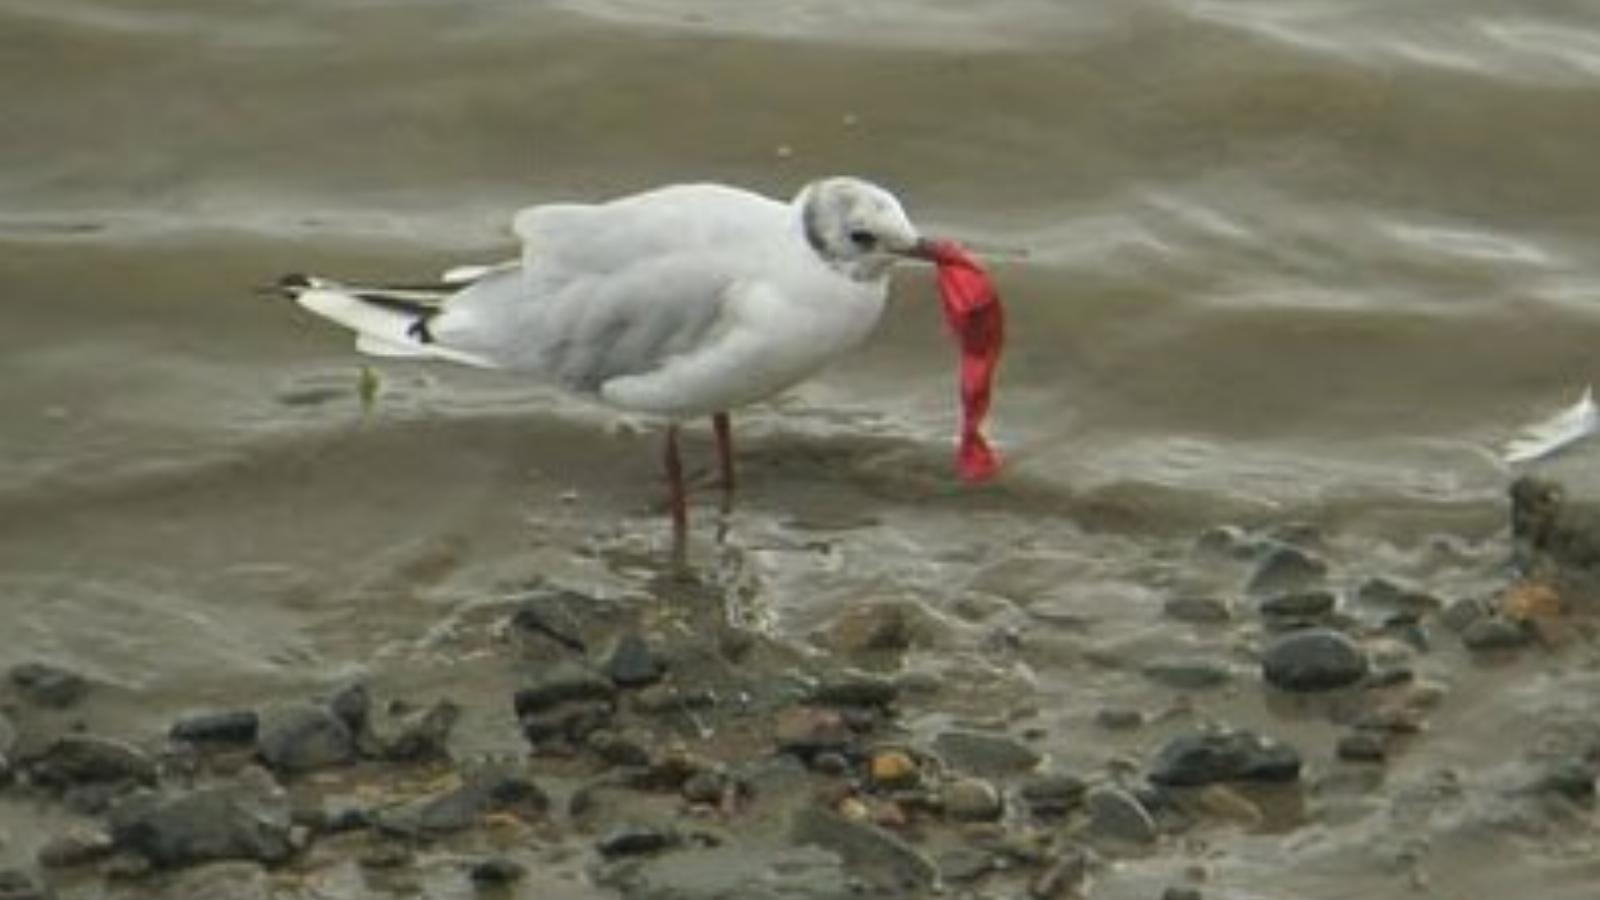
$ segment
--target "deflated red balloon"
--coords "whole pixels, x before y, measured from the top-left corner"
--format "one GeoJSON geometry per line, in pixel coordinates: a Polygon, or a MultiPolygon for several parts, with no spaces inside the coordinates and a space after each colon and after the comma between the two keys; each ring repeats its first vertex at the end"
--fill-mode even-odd
{"type": "Polygon", "coordinates": [[[945,320],[958,344],[961,353],[959,385],[962,415],[957,463],[962,477],[969,481],[982,481],[992,476],[999,466],[999,458],[981,432],[981,426],[990,404],[993,380],[1003,342],[1003,312],[997,291],[987,273],[978,262],[959,245],[949,240],[933,243],[933,256],[938,268],[938,281],[945,320]]]}

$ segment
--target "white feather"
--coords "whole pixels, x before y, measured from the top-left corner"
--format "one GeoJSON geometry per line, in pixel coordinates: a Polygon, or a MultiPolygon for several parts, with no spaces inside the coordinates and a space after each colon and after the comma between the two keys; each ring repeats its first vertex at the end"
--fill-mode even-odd
{"type": "Polygon", "coordinates": [[[1578,402],[1548,418],[1527,426],[1506,445],[1502,458],[1508,464],[1531,462],[1551,455],[1595,433],[1600,430],[1600,408],[1596,407],[1591,386],[1586,388],[1578,402]]]}
{"type": "Polygon", "coordinates": [[[298,294],[295,299],[303,308],[355,331],[358,335],[357,350],[376,356],[405,356],[442,359],[484,368],[495,368],[493,364],[477,355],[417,341],[410,331],[415,321],[415,316],[362,301],[358,298],[328,287],[313,287],[298,294]]]}

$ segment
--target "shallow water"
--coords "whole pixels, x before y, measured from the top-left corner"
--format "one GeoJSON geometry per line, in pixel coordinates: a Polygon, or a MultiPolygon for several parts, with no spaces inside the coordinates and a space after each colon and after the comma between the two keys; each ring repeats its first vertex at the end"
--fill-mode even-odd
{"type": "MultiPolygon", "coordinates": [[[[477,373],[383,363],[375,408],[363,411],[349,342],[251,290],[287,270],[412,277],[509,252],[503,224],[514,207],[705,177],[788,194],[819,173],[858,172],[895,187],[925,229],[959,237],[988,254],[1010,305],[1011,339],[992,426],[1012,464],[996,486],[961,489],[951,472],[952,364],[924,272],[902,272],[887,323],[864,352],[778,403],[739,416],[744,494],[719,543],[709,493],[696,506],[695,563],[750,600],[738,616],[798,639],[862,598],[912,596],[952,620],[950,645],[916,660],[931,671],[979,671],[974,709],[1019,692],[1041,725],[1071,736],[1109,699],[1148,705],[1159,693],[1130,673],[1083,659],[1205,640],[1158,618],[1171,590],[1236,590],[1244,570],[1192,558],[1193,535],[1218,522],[1312,522],[1327,529],[1342,583],[1389,573],[1447,594],[1473,591],[1501,562],[1504,472],[1486,450],[1523,420],[1570,401],[1597,372],[1600,215],[1587,188],[1600,173],[1600,20],[1587,3],[1426,0],[1410,4],[1294,2],[798,2],[776,7],[719,1],[230,4],[0,0],[0,420],[0,665],[48,657],[123,688],[97,715],[153,730],[174,711],[230,698],[292,694],[354,672],[470,691],[500,677],[489,652],[464,660],[436,630],[539,576],[618,595],[647,591],[665,548],[653,433],[537,388],[477,373]],[[1048,639],[1022,655],[995,650],[985,634],[1026,628],[1048,639]],[[968,621],[957,610],[977,596],[1000,611],[968,621]]],[[[1241,896],[1340,896],[1356,878],[1370,897],[1409,895],[1405,873],[1380,865],[1400,824],[1226,839],[1212,877],[1241,896]]],[[[1446,764],[1484,772],[1520,751],[1484,740],[1519,722],[1529,699],[1578,702],[1588,685],[1560,661],[1482,670],[1447,652],[1430,662],[1455,690],[1428,748],[1390,771],[1403,786],[1446,764]]],[[[1524,889],[1552,898],[1588,896],[1593,877],[1565,844],[1507,865],[1465,833],[1434,848],[1425,866],[1439,890],[1524,889]]],[[[1199,701],[1208,715],[1327,745],[1329,728],[1239,690],[1199,701]]],[[[1063,738],[1056,755],[1088,765],[1151,747],[1149,734],[1087,747],[1063,738]]],[[[1150,896],[1172,859],[1122,869],[1104,896],[1150,896]]],[[[1592,484],[1581,450],[1552,471],[1592,484]]],[[[16,832],[30,813],[0,808],[16,832]]]]}

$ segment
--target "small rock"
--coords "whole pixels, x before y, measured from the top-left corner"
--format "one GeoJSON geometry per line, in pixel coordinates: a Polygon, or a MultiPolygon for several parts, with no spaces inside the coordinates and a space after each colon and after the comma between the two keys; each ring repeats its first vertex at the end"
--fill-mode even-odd
{"type": "Polygon", "coordinates": [[[1161,900],[1203,900],[1202,892],[1195,886],[1181,885],[1183,886],[1168,886],[1162,894],[1161,900]]]}
{"type": "Polygon", "coordinates": [[[588,652],[582,634],[582,621],[600,605],[600,600],[569,589],[541,587],[524,599],[510,618],[513,627],[528,635],[538,635],[569,651],[581,654],[588,652]]]}
{"type": "Polygon", "coordinates": [[[233,710],[229,711],[203,712],[187,715],[174,722],[168,735],[175,740],[195,742],[248,743],[255,741],[258,735],[259,717],[254,710],[233,710]]]}
{"type": "Polygon", "coordinates": [[[1461,636],[1463,645],[1474,651],[1490,651],[1512,649],[1524,646],[1529,643],[1530,637],[1526,629],[1518,623],[1496,617],[1484,617],[1475,621],[1464,629],[1461,636]]]}
{"type": "Polygon", "coordinates": [[[1024,773],[1034,769],[1043,758],[1036,750],[1007,735],[963,730],[943,731],[935,737],[933,744],[935,750],[944,761],[954,768],[975,775],[990,777],[1024,773]]]}
{"type": "Polygon", "coordinates": [[[478,885],[491,886],[508,884],[522,879],[528,873],[525,865],[506,857],[492,857],[475,863],[470,871],[470,879],[478,885]]]}
{"type": "Polygon", "coordinates": [[[292,852],[289,836],[290,818],[287,801],[281,791],[259,791],[244,787],[231,786],[227,788],[210,788],[169,796],[145,793],[130,798],[113,809],[108,819],[113,843],[120,849],[134,850],[158,867],[178,866],[223,859],[246,859],[271,863],[285,860],[292,852]]]}
{"type": "Polygon", "coordinates": [[[789,707],[779,713],[774,724],[774,737],[779,751],[796,753],[804,757],[810,757],[826,751],[841,750],[855,743],[856,735],[838,711],[810,706],[789,707]]]}
{"type": "Polygon", "coordinates": [[[959,821],[992,821],[1000,816],[1003,806],[999,792],[990,782],[978,778],[962,777],[953,780],[945,785],[941,793],[941,798],[946,816],[959,821]]]}
{"type": "Polygon", "coordinates": [[[611,727],[615,708],[610,702],[569,702],[538,713],[523,714],[519,719],[524,737],[538,749],[544,748],[554,743],[583,744],[593,733],[611,727]]]}
{"type": "Polygon", "coordinates": [[[1292,632],[1276,638],[1265,650],[1262,660],[1263,676],[1267,682],[1283,690],[1298,692],[1311,692],[1335,689],[1359,682],[1368,672],[1368,662],[1365,654],[1352,640],[1340,633],[1326,628],[1312,628],[1292,632]]]}
{"type": "Polygon", "coordinates": [[[327,705],[330,712],[343,722],[352,734],[359,735],[365,730],[369,722],[371,711],[371,703],[370,692],[363,682],[353,682],[338,689],[329,697],[327,705]]]}
{"type": "Polygon", "coordinates": [[[461,713],[461,706],[446,699],[438,701],[421,713],[403,717],[394,732],[379,739],[382,757],[386,760],[400,762],[418,762],[449,759],[450,755],[448,746],[450,734],[461,713]]]}
{"type": "Polygon", "coordinates": [[[605,672],[616,685],[623,688],[635,688],[644,687],[654,683],[662,677],[664,666],[647,641],[639,634],[631,632],[622,636],[612,649],[605,664],[605,672]]]}
{"type": "Polygon", "coordinates": [[[355,759],[357,752],[355,737],[344,718],[325,707],[308,704],[295,704],[269,710],[260,721],[256,748],[263,762],[273,770],[286,773],[303,773],[350,763],[355,759]]]}
{"type": "Polygon", "coordinates": [[[851,672],[828,678],[812,692],[811,702],[832,706],[883,707],[891,706],[899,695],[899,684],[893,679],[872,674],[851,672]]]}
{"type": "Polygon", "coordinates": [[[587,737],[586,742],[590,750],[610,765],[634,767],[649,766],[652,760],[649,749],[643,741],[605,729],[601,729],[590,733],[587,737]]]}
{"type": "Polygon", "coordinates": [[[25,762],[29,776],[37,783],[61,789],[97,782],[121,782],[130,781],[153,785],[157,777],[156,763],[142,751],[123,741],[89,735],[69,735],[57,739],[41,754],[25,762]]]}
{"type": "Polygon", "coordinates": [[[1315,619],[1328,615],[1333,611],[1337,603],[1335,595],[1327,591],[1316,590],[1312,591],[1298,591],[1279,594],[1268,597],[1259,603],[1258,609],[1261,615],[1280,618],[1315,619]]]}
{"type": "Polygon", "coordinates": [[[655,853],[675,846],[681,842],[679,835],[673,830],[638,824],[620,824],[611,829],[597,841],[596,848],[602,856],[609,858],[641,855],[655,853]]]}
{"type": "Polygon", "coordinates": [[[1246,731],[1184,734],[1169,741],[1158,754],[1148,775],[1151,783],[1170,787],[1195,786],[1230,781],[1289,782],[1299,779],[1301,757],[1292,747],[1246,731]]]}
{"type": "Polygon", "coordinates": [[[873,602],[849,606],[828,625],[823,637],[827,647],[835,652],[848,655],[876,652],[896,652],[905,650],[913,645],[916,632],[924,625],[914,604],[898,602],[873,602]]]}
{"type": "Polygon", "coordinates": [[[1247,582],[1246,591],[1253,595],[1271,594],[1302,590],[1323,579],[1327,571],[1326,564],[1305,550],[1286,544],[1280,544],[1272,548],[1258,565],[1247,582]]]}
{"type": "Polygon", "coordinates": [[[37,852],[36,858],[41,866],[47,868],[68,868],[95,862],[108,857],[115,852],[116,846],[109,834],[97,829],[75,828],[50,838],[37,852]]]}
{"type": "Polygon", "coordinates": [[[811,768],[819,774],[834,777],[840,777],[849,773],[850,765],[848,760],[842,753],[835,751],[825,751],[816,754],[811,760],[811,768]]]}
{"type": "Polygon", "coordinates": [[[1486,603],[1476,597],[1463,597],[1447,605],[1440,614],[1440,621],[1448,628],[1454,631],[1463,632],[1470,626],[1488,615],[1489,609],[1486,603]]]}
{"type": "Polygon", "coordinates": [[[896,789],[912,787],[919,781],[920,773],[916,761],[905,750],[895,749],[887,749],[874,753],[869,764],[869,774],[872,782],[877,786],[892,789],[896,789]]]}
{"type": "Polygon", "coordinates": [[[928,891],[937,881],[939,870],[927,856],[897,836],[875,825],[849,820],[821,806],[805,806],[796,812],[792,822],[792,837],[795,843],[822,847],[841,856],[851,871],[867,879],[887,891],[906,893],[928,891]]]}
{"type": "Polygon", "coordinates": [[[1259,543],[1240,527],[1231,525],[1222,525],[1209,528],[1198,536],[1195,543],[1195,549],[1202,554],[1229,559],[1249,559],[1259,551],[1259,543]]]}
{"type": "Polygon", "coordinates": [[[1222,624],[1232,620],[1232,611],[1226,601],[1212,597],[1180,596],[1167,599],[1163,607],[1165,615],[1176,620],[1194,624],[1222,624]]]}
{"type": "Polygon", "coordinates": [[[80,675],[60,667],[44,663],[33,662],[17,665],[10,670],[9,676],[11,681],[28,701],[39,706],[62,709],[72,706],[84,696],[89,686],[87,680],[80,675]]]}
{"type": "Polygon", "coordinates": [[[22,871],[13,869],[0,869],[0,900],[53,900],[56,894],[47,887],[37,884],[22,871]]]}
{"type": "Polygon", "coordinates": [[[617,691],[610,680],[575,662],[563,661],[547,671],[531,685],[518,691],[515,696],[514,707],[519,718],[531,714],[544,712],[562,704],[578,702],[612,703],[617,691]]]}
{"type": "Polygon", "coordinates": [[[1050,819],[1063,817],[1082,804],[1086,790],[1086,783],[1073,775],[1061,773],[1034,776],[1023,782],[1019,793],[1034,817],[1050,819]]]}
{"type": "Polygon", "coordinates": [[[1090,829],[1098,836],[1139,845],[1154,843],[1157,838],[1157,828],[1154,820],[1138,799],[1120,788],[1103,786],[1088,791],[1085,802],[1090,818],[1090,829]]]}
{"type": "Polygon", "coordinates": [[[1151,680],[1170,687],[1187,690],[1202,690],[1221,686],[1231,681],[1232,673],[1226,664],[1212,660],[1202,659],[1176,659],[1155,661],[1143,667],[1142,674],[1151,680]]]}
{"type": "Polygon", "coordinates": [[[1386,742],[1381,734],[1368,730],[1359,730],[1341,736],[1336,747],[1336,755],[1341,759],[1354,762],[1382,762],[1387,756],[1386,742]]]}

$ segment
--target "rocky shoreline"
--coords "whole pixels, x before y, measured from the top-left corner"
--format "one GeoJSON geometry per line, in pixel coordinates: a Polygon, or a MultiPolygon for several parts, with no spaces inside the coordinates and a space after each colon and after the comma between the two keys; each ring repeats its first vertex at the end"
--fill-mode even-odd
{"type": "MultiPolygon", "coordinates": [[[[1173,594],[1163,603],[1161,627],[1229,636],[1242,647],[1238,656],[1147,654],[1137,673],[1174,702],[1142,709],[1107,701],[1080,742],[1151,733],[1136,756],[1112,752],[1103,768],[1065,767],[1046,750],[1043,729],[1006,717],[972,717],[944,709],[952,684],[897,665],[904,654],[929,645],[938,628],[911,603],[879,602],[848,610],[803,648],[734,625],[714,595],[667,628],[649,603],[614,604],[559,586],[539,586],[503,606],[497,650],[515,662],[520,686],[488,705],[524,741],[526,753],[481,757],[454,751],[464,698],[387,697],[361,680],[297,701],[199,711],[178,718],[164,735],[108,734],[74,711],[97,687],[92,680],[42,661],[13,668],[0,695],[0,797],[72,823],[42,839],[31,865],[0,871],[0,900],[89,897],[549,896],[638,900],[828,900],[863,897],[1069,898],[1097,896],[1096,880],[1130,860],[1172,859],[1156,880],[1130,894],[1170,900],[1229,897],[1203,847],[1226,834],[1296,838],[1368,815],[1387,790],[1428,797],[1386,807],[1402,832],[1407,809],[1462,800],[1472,827],[1516,833],[1591,835],[1600,721],[1584,709],[1535,748],[1507,745],[1508,768],[1477,779],[1443,770],[1414,785],[1386,786],[1383,771],[1396,756],[1426,752],[1432,718],[1451,714],[1452,688],[1434,663],[1446,645],[1485,665],[1524,653],[1587,658],[1595,652],[1591,577],[1600,561],[1600,513],[1567,499],[1559,486],[1525,479],[1515,484],[1504,577],[1467,596],[1445,597],[1378,575],[1335,589],[1316,528],[1216,528],[1196,538],[1193,554],[1238,565],[1245,576],[1237,596],[1173,594]],[[1263,730],[1196,715],[1188,698],[1218,691],[1259,691],[1294,715],[1328,725],[1331,746],[1301,746],[1263,730]]],[[[1425,887],[1424,849],[1394,851],[1397,881],[1425,887]]],[[[1027,634],[997,637],[1025,649],[1027,634]]]]}

